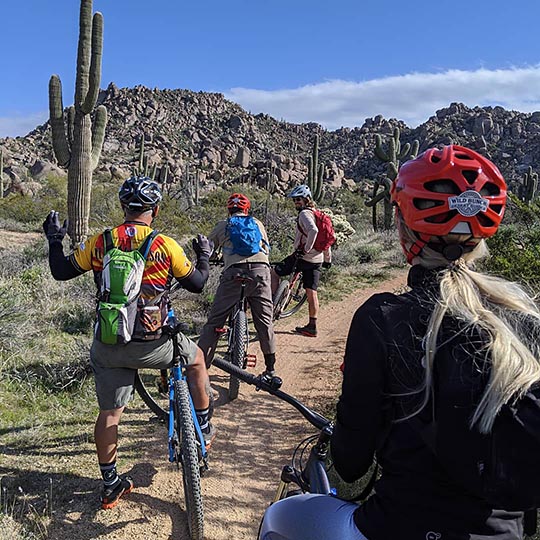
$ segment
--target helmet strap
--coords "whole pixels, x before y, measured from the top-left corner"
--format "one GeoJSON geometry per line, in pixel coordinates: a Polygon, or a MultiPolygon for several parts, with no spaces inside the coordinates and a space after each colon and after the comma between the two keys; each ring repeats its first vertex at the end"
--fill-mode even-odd
{"type": "Polygon", "coordinates": [[[411,246],[406,252],[406,256],[408,264],[412,264],[412,260],[420,254],[422,250],[428,243],[432,236],[420,233],[415,233],[418,238],[411,246]]]}

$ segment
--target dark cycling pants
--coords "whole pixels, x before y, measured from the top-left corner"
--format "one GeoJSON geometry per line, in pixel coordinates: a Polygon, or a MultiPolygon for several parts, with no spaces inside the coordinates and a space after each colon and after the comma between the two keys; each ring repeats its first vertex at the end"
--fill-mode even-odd
{"type": "Polygon", "coordinates": [[[273,326],[273,307],[270,277],[270,267],[262,263],[242,263],[236,266],[231,266],[224,270],[220,278],[220,282],[206,323],[199,338],[198,345],[204,354],[207,367],[212,363],[219,336],[216,332],[216,328],[222,328],[225,324],[229,314],[240,298],[241,286],[234,278],[239,275],[246,274],[253,279],[246,284],[245,293],[251,312],[254,324],[263,354],[275,353],[275,342],[273,326]]]}

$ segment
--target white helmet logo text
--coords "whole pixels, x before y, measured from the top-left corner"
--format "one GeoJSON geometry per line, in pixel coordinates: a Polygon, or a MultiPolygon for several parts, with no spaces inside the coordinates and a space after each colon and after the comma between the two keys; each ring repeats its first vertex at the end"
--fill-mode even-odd
{"type": "Polygon", "coordinates": [[[485,212],[489,205],[489,200],[484,198],[476,191],[472,190],[468,190],[457,196],[451,197],[448,199],[449,203],[449,210],[457,210],[462,215],[466,217],[471,217],[476,215],[480,212],[485,212]]]}

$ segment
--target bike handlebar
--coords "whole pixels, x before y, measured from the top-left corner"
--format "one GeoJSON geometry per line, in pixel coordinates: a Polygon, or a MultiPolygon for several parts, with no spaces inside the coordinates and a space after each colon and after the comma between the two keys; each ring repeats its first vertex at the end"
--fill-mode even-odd
{"type": "MultiPolygon", "coordinates": [[[[274,381],[276,381],[277,377],[269,378],[260,375],[256,376],[220,358],[215,358],[213,362],[216,366],[246,383],[256,387],[257,390],[262,390],[288,403],[298,410],[304,417],[309,422],[315,427],[320,430],[327,426],[331,428],[332,424],[327,418],[312,410],[295,398],[285,392],[281,391],[274,381]]],[[[281,379],[277,382],[281,385],[281,379]]]]}

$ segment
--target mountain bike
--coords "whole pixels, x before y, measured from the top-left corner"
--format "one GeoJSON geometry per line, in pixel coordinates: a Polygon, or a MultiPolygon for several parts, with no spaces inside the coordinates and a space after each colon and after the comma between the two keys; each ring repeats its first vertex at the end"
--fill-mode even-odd
{"type": "MultiPolygon", "coordinates": [[[[216,329],[219,334],[227,334],[228,347],[224,357],[225,360],[240,368],[253,367],[255,364],[254,357],[248,354],[249,341],[249,337],[247,315],[247,299],[245,295],[245,290],[247,283],[251,282],[252,278],[246,274],[240,274],[234,278],[240,285],[240,297],[229,314],[228,327],[216,329]]],[[[228,394],[230,400],[234,400],[238,397],[240,382],[232,373],[230,376],[228,394]]]]}
{"type": "Polygon", "coordinates": [[[145,404],[152,410],[160,420],[168,425],[168,461],[176,464],[177,468],[182,470],[182,478],[189,532],[191,540],[204,540],[204,513],[200,481],[201,473],[208,469],[207,454],[204,438],[197,419],[193,402],[189,390],[185,370],[186,366],[183,358],[180,354],[177,337],[181,329],[181,324],[176,324],[172,327],[164,327],[163,331],[170,335],[173,343],[173,363],[169,370],[161,370],[158,394],[153,394],[145,385],[139,373],[135,376],[135,388],[145,404]],[[163,395],[167,395],[168,407],[166,410],[163,395]]]}
{"type": "MultiPolygon", "coordinates": [[[[272,502],[276,502],[284,498],[304,493],[331,495],[336,495],[336,490],[331,484],[328,473],[332,465],[328,463],[329,446],[334,424],[322,415],[312,410],[294,397],[280,390],[282,382],[279,377],[271,377],[264,375],[255,376],[221,359],[217,358],[213,361],[216,366],[248,384],[255,386],[257,390],[262,390],[290,404],[295,408],[315,427],[319,430],[318,434],[308,437],[299,443],[293,453],[291,463],[282,468],[278,487],[272,502]],[[309,454],[306,461],[305,456],[309,448],[309,454]]],[[[364,484],[359,493],[347,500],[354,501],[364,500],[371,492],[377,478],[378,468],[375,462],[368,480],[364,484]]]]}
{"type": "Polygon", "coordinates": [[[273,320],[277,320],[288,317],[298,312],[307,299],[307,295],[303,285],[303,277],[302,273],[298,268],[298,263],[300,259],[296,256],[292,272],[288,279],[282,279],[276,291],[273,296],[274,311],[273,312],[273,320]]]}

